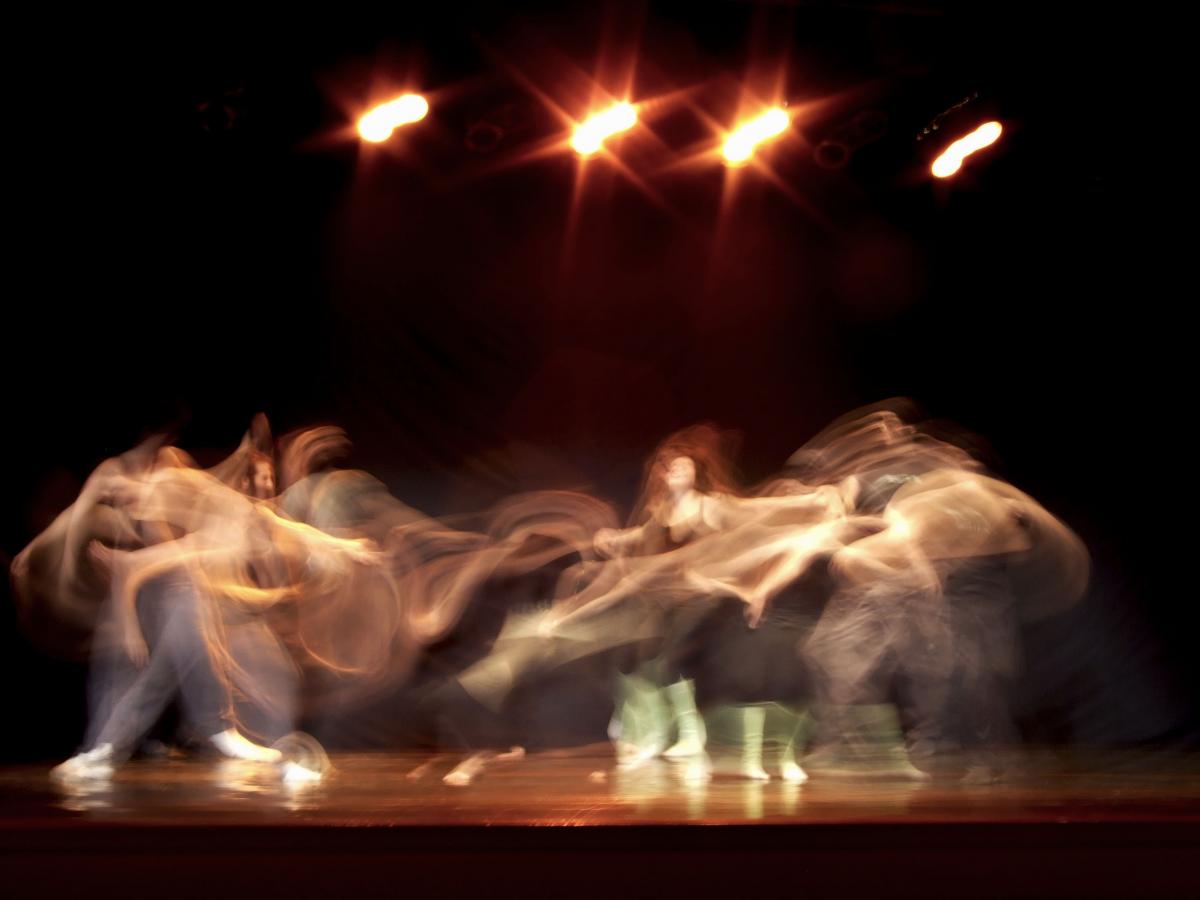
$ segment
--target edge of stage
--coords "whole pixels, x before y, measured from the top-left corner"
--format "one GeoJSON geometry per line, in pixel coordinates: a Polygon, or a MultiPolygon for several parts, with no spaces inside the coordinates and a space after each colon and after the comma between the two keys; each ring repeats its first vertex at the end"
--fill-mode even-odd
{"type": "Polygon", "coordinates": [[[921,782],[892,772],[814,772],[809,783],[753,782],[730,777],[737,760],[714,755],[715,775],[708,783],[688,783],[679,765],[656,761],[631,772],[616,770],[608,748],[594,746],[494,764],[468,787],[449,787],[440,780],[457,759],[416,753],[334,755],[332,774],[319,784],[287,788],[273,768],[206,759],[137,761],[120,770],[112,781],[63,786],[50,779],[46,765],[0,768],[0,882],[12,896],[126,896],[151,892],[167,897],[280,893],[301,897],[416,893],[444,895],[596,896],[693,893],[738,896],[751,890],[808,891],[854,896],[870,891],[888,896],[1195,896],[1200,894],[1200,758],[1135,751],[1081,754],[1047,750],[1006,754],[1003,779],[981,785],[945,775],[921,782]]]}

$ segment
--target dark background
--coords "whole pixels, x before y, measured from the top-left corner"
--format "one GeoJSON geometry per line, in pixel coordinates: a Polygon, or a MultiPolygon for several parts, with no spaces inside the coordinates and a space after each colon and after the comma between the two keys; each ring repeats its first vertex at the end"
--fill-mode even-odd
{"type": "MultiPolygon", "coordinates": [[[[1076,614],[1029,630],[1022,725],[1031,739],[1186,745],[1197,740],[1194,589],[1180,580],[1189,558],[1168,547],[1191,471],[1180,378],[1187,267],[1178,215],[1187,208],[1176,150],[1185,121],[1159,68],[1173,23],[1150,15],[1016,4],[724,3],[457,5],[430,11],[283,13],[271,20],[208,7],[176,20],[102,18],[41,23],[23,34],[10,108],[10,282],[5,310],[8,468],[2,550],[7,561],[66,504],[97,462],[168,426],[205,462],[234,447],[254,411],[266,411],[277,433],[324,421],[343,425],[356,443],[352,463],[381,476],[401,499],[434,515],[482,508],[512,491],[551,486],[589,489],[628,509],[647,453],[670,430],[705,418],[741,432],[744,476],[762,478],[831,419],[863,403],[900,395],[987,438],[988,463],[1074,526],[1095,554],[1094,589],[1076,614]],[[732,122],[741,88],[792,105],[794,130],[762,155],[768,169],[729,172],[701,154],[713,144],[708,122],[732,122]],[[591,84],[644,101],[642,127],[614,144],[615,157],[578,164],[555,109],[581,117],[591,84]],[[351,124],[369,104],[412,86],[431,97],[431,116],[379,148],[358,144],[351,124]],[[927,176],[933,149],[990,117],[1006,123],[1004,138],[947,184],[927,176]],[[840,142],[844,165],[820,165],[816,147],[840,142]]],[[[6,683],[11,686],[9,760],[65,756],[83,732],[83,667],[47,658],[24,640],[5,601],[2,634],[6,683]]]]}

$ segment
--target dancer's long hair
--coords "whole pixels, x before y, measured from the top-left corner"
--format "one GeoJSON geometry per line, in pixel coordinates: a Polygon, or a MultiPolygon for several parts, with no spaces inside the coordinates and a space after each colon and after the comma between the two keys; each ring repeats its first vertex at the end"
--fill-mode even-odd
{"type": "Polygon", "coordinates": [[[720,429],[712,423],[700,423],[675,432],[662,441],[651,456],[645,468],[639,497],[630,520],[631,525],[639,525],[661,515],[669,494],[666,479],[667,471],[672,461],[680,457],[690,458],[695,466],[695,488],[703,494],[723,493],[741,496],[743,492],[734,465],[736,452],[740,445],[740,436],[736,433],[720,429]]]}

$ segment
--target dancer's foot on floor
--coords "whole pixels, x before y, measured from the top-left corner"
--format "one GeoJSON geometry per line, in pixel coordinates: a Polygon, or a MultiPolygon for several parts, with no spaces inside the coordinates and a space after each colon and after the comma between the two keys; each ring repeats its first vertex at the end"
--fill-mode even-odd
{"type": "Polygon", "coordinates": [[[490,758],[490,754],[484,753],[478,753],[468,757],[443,778],[444,783],[451,786],[466,786],[472,783],[477,776],[481,774],[490,758]]]}
{"type": "Polygon", "coordinates": [[[282,779],[285,784],[293,785],[319,782],[323,777],[321,773],[305,767],[291,760],[283,764],[282,779]]]}
{"type": "Polygon", "coordinates": [[[223,755],[229,758],[256,762],[273,763],[281,761],[282,755],[279,750],[259,745],[246,738],[235,729],[232,728],[210,736],[209,740],[223,755]]]}
{"type": "Polygon", "coordinates": [[[807,773],[799,764],[793,761],[789,761],[781,766],[781,776],[785,782],[796,784],[804,783],[809,777],[807,773]]]}
{"type": "Polygon", "coordinates": [[[99,780],[111,777],[114,769],[112,744],[105,743],[85,752],[81,752],[55,767],[50,772],[51,777],[57,780],[99,780]]]}

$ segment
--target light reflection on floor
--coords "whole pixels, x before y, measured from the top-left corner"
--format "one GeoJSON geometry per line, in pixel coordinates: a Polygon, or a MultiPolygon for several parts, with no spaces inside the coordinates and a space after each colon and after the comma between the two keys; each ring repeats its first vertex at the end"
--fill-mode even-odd
{"type": "Polygon", "coordinates": [[[920,782],[891,772],[819,773],[803,784],[735,778],[735,767],[717,757],[710,781],[688,778],[686,766],[657,759],[630,771],[617,768],[607,746],[531,754],[520,760],[493,764],[469,787],[450,787],[441,780],[459,758],[410,752],[334,754],[329,774],[318,783],[285,784],[275,766],[212,759],[148,760],[131,762],[108,781],[52,782],[45,765],[0,769],[3,819],[51,820],[69,816],[97,822],[282,824],[527,824],[554,825],[748,823],[1110,821],[1115,820],[1200,821],[1200,760],[1189,756],[1123,753],[1020,752],[1004,756],[1004,777],[992,784],[969,784],[949,775],[920,782]]]}

